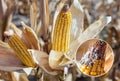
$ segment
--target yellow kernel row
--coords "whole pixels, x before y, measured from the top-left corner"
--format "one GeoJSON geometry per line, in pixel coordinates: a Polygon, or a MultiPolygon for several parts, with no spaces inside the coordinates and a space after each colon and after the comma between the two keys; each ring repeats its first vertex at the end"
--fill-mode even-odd
{"type": "Polygon", "coordinates": [[[93,76],[100,75],[104,73],[104,69],[103,64],[104,61],[100,60],[96,60],[93,64],[94,65],[87,65],[89,66],[85,65],[80,65],[80,70],[85,74],[93,76]]]}

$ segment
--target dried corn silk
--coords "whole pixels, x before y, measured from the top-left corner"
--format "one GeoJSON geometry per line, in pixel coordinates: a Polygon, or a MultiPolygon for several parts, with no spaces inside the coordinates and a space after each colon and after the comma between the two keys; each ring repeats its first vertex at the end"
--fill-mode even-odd
{"type": "Polygon", "coordinates": [[[99,40],[100,41],[95,42],[88,50],[85,55],[81,58],[80,63],[80,68],[82,72],[88,75],[94,76],[103,74],[105,72],[104,69],[105,55],[106,57],[105,52],[107,44],[103,41],[99,40]]]}

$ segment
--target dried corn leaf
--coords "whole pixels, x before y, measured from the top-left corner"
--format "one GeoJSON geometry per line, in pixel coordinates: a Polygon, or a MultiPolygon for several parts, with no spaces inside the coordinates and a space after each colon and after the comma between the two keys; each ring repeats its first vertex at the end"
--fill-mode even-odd
{"type": "MultiPolygon", "coordinates": [[[[23,23],[22,24],[24,29],[22,34],[22,38],[24,41],[25,42],[26,40],[26,44],[29,43],[30,45],[29,49],[30,48],[31,48],[35,49],[40,50],[40,44],[37,36],[33,30],[29,27],[23,23]]],[[[28,45],[27,44],[27,46],[28,46],[28,45]]]]}
{"type": "Polygon", "coordinates": [[[10,23],[9,28],[13,30],[15,34],[18,34],[16,35],[21,36],[22,32],[19,28],[18,28],[12,23],[10,23]]]}
{"type": "Polygon", "coordinates": [[[0,77],[0,81],[17,81],[16,80],[14,76],[13,72],[1,71],[0,69],[0,75],[1,73],[0,77]],[[1,79],[2,79],[3,80],[1,80],[1,79]]]}
{"type": "Polygon", "coordinates": [[[49,74],[53,75],[57,75],[59,73],[57,71],[52,69],[49,65],[49,61],[48,57],[49,57],[47,53],[41,51],[29,49],[29,52],[31,52],[35,62],[46,72],[49,74]]]}
{"type": "Polygon", "coordinates": [[[42,27],[42,31],[43,39],[46,40],[48,39],[48,35],[49,23],[49,13],[48,0],[43,0],[45,1],[41,0],[40,1],[40,9],[41,15],[40,13],[41,17],[41,21],[42,25],[41,23],[42,27]]]}
{"type": "Polygon", "coordinates": [[[0,47],[6,48],[10,48],[10,46],[6,43],[0,40],[0,47]]]}
{"type": "Polygon", "coordinates": [[[78,39],[81,43],[86,40],[92,38],[96,37],[103,29],[107,24],[111,22],[111,17],[109,16],[110,17],[106,17],[100,18],[100,19],[96,21],[87,28],[82,34],[81,36],[80,34],[80,37],[78,39]]]}
{"type": "Polygon", "coordinates": [[[84,31],[90,24],[90,17],[89,13],[87,9],[84,9],[84,31]]]}
{"type": "Polygon", "coordinates": [[[20,69],[25,68],[25,67],[20,60],[12,50],[8,49],[0,49],[0,70],[10,71],[20,69]]]}
{"type": "Polygon", "coordinates": [[[36,33],[38,37],[40,37],[42,32],[41,21],[39,21],[39,24],[38,22],[36,33]]]}
{"type": "Polygon", "coordinates": [[[49,56],[49,63],[50,67],[54,69],[57,69],[64,68],[62,67],[66,65],[69,64],[73,62],[69,61],[69,59],[65,57],[64,53],[62,52],[51,50],[49,56]]]}
{"type": "Polygon", "coordinates": [[[69,55],[71,59],[75,59],[75,55],[81,43],[89,39],[96,37],[102,30],[111,20],[111,17],[102,17],[104,18],[100,18],[100,19],[96,21],[87,28],[77,39],[78,40],[73,41],[70,46],[69,51],[68,57],[69,55]]]}
{"type": "Polygon", "coordinates": [[[29,81],[26,74],[24,73],[17,72],[13,72],[14,76],[14,77],[16,80],[17,81],[29,81]]]}
{"type": "Polygon", "coordinates": [[[30,6],[30,20],[31,26],[34,31],[36,31],[37,19],[38,10],[37,5],[34,1],[30,6]]]}
{"type": "Polygon", "coordinates": [[[83,25],[84,17],[84,13],[81,5],[78,0],[74,0],[70,8],[70,10],[72,14],[72,19],[71,32],[71,37],[70,41],[72,42],[79,37],[79,36],[83,31],[83,25]]]}

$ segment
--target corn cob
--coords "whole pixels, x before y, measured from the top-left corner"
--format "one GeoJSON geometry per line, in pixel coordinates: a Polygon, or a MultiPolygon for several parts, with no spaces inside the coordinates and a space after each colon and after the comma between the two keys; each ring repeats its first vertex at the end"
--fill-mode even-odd
{"type": "Polygon", "coordinates": [[[70,29],[72,17],[71,18],[71,13],[68,8],[68,5],[65,5],[59,14],[56,20],[54,29],[53,33],[54,31],[53,36],[53,38],[52,49],[58,51],[60,51],[66,53],[68,50],[70,39],[70,29]]]}
{"type": "Polygon", "coordinates": [[[31,67],[35,67],[36,65],[34,61],[33,60],[32,56],[31,55],[27,50],[27,48],[23,41],[19,38],[20,37],[15,34],[14,34],[8,39],[8,43],[12,49],[16,52],[16,54],[23,63],[25,65],[31,67]]]}
{"type": "Polygon", "coordinates": [[[104,69],[105,55],[106,46],[107,44],[103,41],[98,41],[94,44],[93,44],[92,48],[88,51],[86,53],[81,59],[80,62],[80,69],[83,73],[88,75],[95,76],[100,75],[105,73],[104,69]]]}

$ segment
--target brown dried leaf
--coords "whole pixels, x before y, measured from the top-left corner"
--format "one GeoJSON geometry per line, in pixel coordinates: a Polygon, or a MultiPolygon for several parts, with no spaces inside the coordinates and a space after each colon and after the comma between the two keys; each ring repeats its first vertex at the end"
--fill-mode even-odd
{"type": "Polygon", "coordinates": [[[87,9],[84,9],[84,30],[87,29],[87,28],[90,24],[90,17],[89,13],[87,9]]]}
{"type": "Polygon", "coordinates": [[[6,48],[10,48],[10,46],[6,43],[0,40],[0,47],[6,48]]]}
{"type": "Polygon", "coordinates": [[[0,77],[0,81],[17,81],[16,80],[14,76],[13,72],[3,71],[0,70],[0,75],[1,73],[0,77]],[[1,80],[1,79],[2,79],[3,80],[1,80]]]}
{"type": "Polygon", "coordinates": [[[36,33],[38,37],[40,37],[42,32],[41,21],[39,21],[39,24],[38,22],[36,33]]]}
{"type": "Polygon", "coordinates": [[[36,31],[37,19],[38,10],[37,5],[34,1],[30,6],[30,20],[31,26],[34,31],[36,31]]]}
{"type": "Polygon", "coordinates": [[[41,17],[42,29],[43,39],[46,40],[48,39],[48,35],[49,23],[49,13],[48,0],[40,0],[40,9],[41,15],[40,13],[41,17]]]}
{"type": "MultiPolygon", "coordinates": [[[[27,43],[25,44],[29,43],[30,45],[29,49],[30,48],[34,48],[32,49],[40,50],[40,44],[37,36],[33,30],[29,27],[23,23],[22,24],[24,29],[22,34],[22,38],[24,41],[25,42],[27,43]]],[[[28,45],[27,44],[27,46],[28,46],[28,45]]]]}
{"type": "Polygon", "coordinates": [[[20,60],[12,50],[8,49],[0,49],[0,70],[9,71],[20,69],[25,68],[25,67],[20,60]]]}
{"type": "Polygon", "coordinates": [[[7,9],[7,6],[4,0],[0,0],[0,21],[1,19],[0,24],[0,39],[2,39],[3,31],[2,32],[3,28],[3,24],[4,20],[3,20],[5,13],[7,9]]]}

